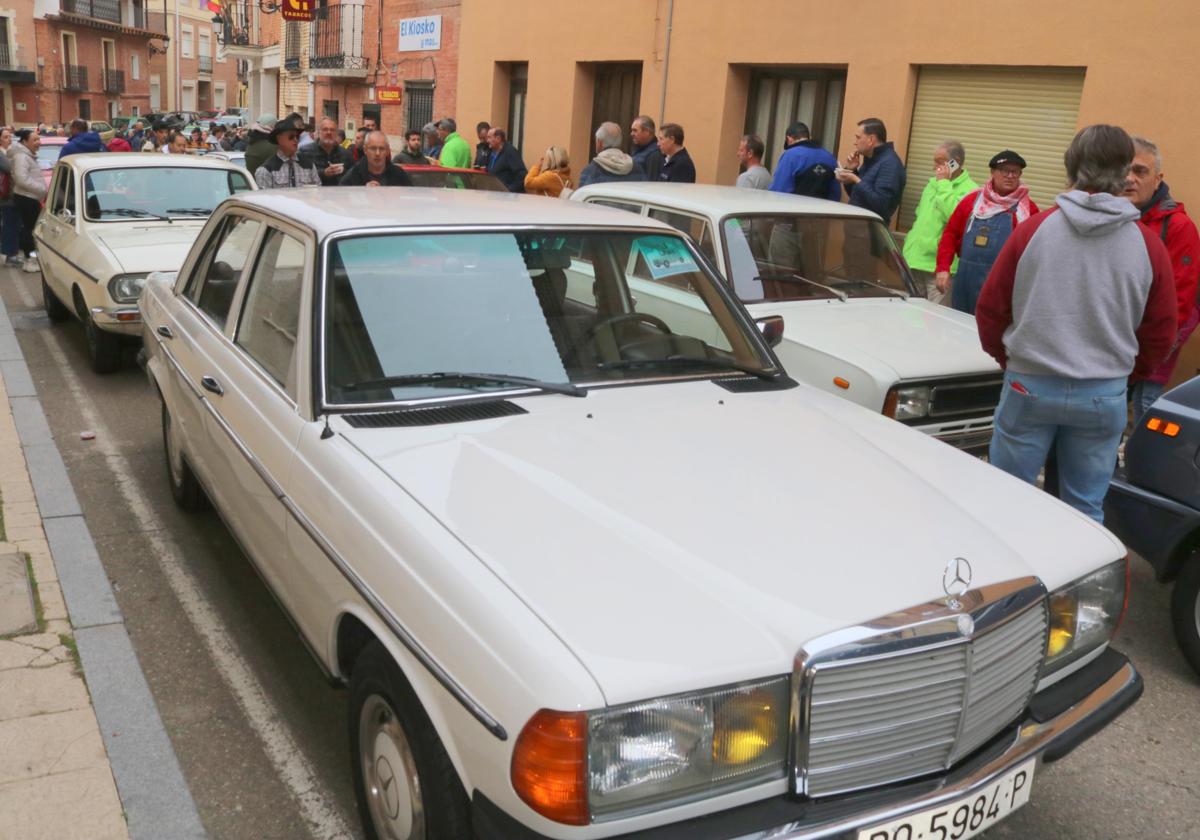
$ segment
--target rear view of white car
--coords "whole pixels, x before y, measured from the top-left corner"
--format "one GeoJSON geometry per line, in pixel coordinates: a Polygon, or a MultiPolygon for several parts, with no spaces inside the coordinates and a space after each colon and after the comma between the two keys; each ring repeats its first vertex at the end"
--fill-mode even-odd
{"type": "MultiPolygon", "coordinates": [[[[668,223],[692,237],[755,318],[781,314],[785,323],[783,341],[774,349],[790,375],[822,390],[836,394],[971,452],[985,452],[991,437],[993,411],[999,399],[1001,376],[996,363],[980,349],[974,319],[947,307],[932,305],[919,294],[886,227],[874,213],[834,202],[763,191],[706,185],[622,182],[592,185],[574,192],[571,199],[629,210],[668,223]]],[[[695,297],[662,281],[668,275],[652,266],[638,289],[664,307],[687,306],[695,297]]]]}

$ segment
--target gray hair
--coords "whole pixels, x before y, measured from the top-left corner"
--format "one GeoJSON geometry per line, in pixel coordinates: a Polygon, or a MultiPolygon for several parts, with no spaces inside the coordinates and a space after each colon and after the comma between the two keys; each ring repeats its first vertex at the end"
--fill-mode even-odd
{"type": "Polygon", "coordinates": [[[1132,138],[1136,152],[1144,152],[1152,154],[1155,159],[1155,164],[1158,171],[1162,171],[1162,159],[1161,154],[1157,145],[1148,139],[1135,135],[1132,138]]]}
{"type": "Polygon", "coordinates": [[[956,140],[946,140],[937,147],[945,151],[949,157],[955,160],[961,165],[965,163],[965,151],[961,142],[956,140]]]}
{"type": "Polygon", "coordinates": [[[428,136],[436,136],[437,132],[437,124],[433,122],[426,123],[421,130],[423,135],[428,136]]]}
{"type": "Polygon", "coordinates": [[[617,148],[620,146],[623,139],[623,133],[621,127],[613,122],[603,122],[597,129],[594,136],[604,149],[617,148]]]}
{"type": "Polygon", "coordinates": [[[457,128],[455,120],[448,117],[442,119],[437,122],[437,128],[453,133],[456,132],[457,128]]]}
{"type": "Polygon", "coordinates": [[[1070,184],[1076,189],[1097,193],[1104,192],[1120,196],[1124,191],[1127,177],[1134,154],[1134,144],[1132,138],[1121,127],[1105,124],[1099,124],[1086,127],[1077,133],[1064,155],[1064,161],[1070,184]]]}

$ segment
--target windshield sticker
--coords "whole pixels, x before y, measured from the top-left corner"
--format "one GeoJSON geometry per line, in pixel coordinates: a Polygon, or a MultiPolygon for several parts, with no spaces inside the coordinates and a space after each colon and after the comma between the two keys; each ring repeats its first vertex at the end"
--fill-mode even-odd
{"type": "Polygon", "coordinates": [[[638,240],[637,245],[645,261],[653,279],[657,280],[679,274],[700,271],[683,241],[674,237],[643,237],[638,240]]]}

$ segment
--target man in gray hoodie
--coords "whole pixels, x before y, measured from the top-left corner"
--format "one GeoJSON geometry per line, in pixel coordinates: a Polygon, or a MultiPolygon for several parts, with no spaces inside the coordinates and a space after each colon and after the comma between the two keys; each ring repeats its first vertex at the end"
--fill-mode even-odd
{"type": "Polygon", "coordinates": [[[1168,353],[1177,333],[1177,313],[1170,256],[1156,234],[1138,223],[1140,212],[1121,196],[1135,150],[1131,137],[1118,126],[1094,125],[1079,131],[1064,156],[1072,189],[1056,197],[1055,207],[1019,223],[1000,252],[983,287],[975,312],[982,347],[1005,368],[1004,386],[997,410],[989,460],[996,466],[1030,483],[1035,481],[1052,443],[1056,448],[1062,501],[1102,523],[1102,504],[1115,464],[1119,441],[1126,424],[1126,384],[1131,375],[1136,379],[1153,370],[1168,353]]]}
{"type": "Polygon", "coordinates": [[[644,171],[634,163],[634,159],[619,148],[623,138],[620,126],[612,122],[603,122],[595,132],[595,147],[597,155],[581,172],[578,181],[580,188],[595,183],[602,183],[614,181],[647,181],[644,171]]]}

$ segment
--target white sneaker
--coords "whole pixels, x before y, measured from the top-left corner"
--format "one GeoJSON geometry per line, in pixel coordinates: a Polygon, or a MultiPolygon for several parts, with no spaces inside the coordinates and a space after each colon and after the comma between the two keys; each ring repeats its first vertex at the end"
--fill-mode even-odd
{"type": "Polygon", "coordinates": [[[21,269],[27,273],[36,273],[40,272],[40,265],[37,256],[30,256],[25,259],[21,269]]]}

